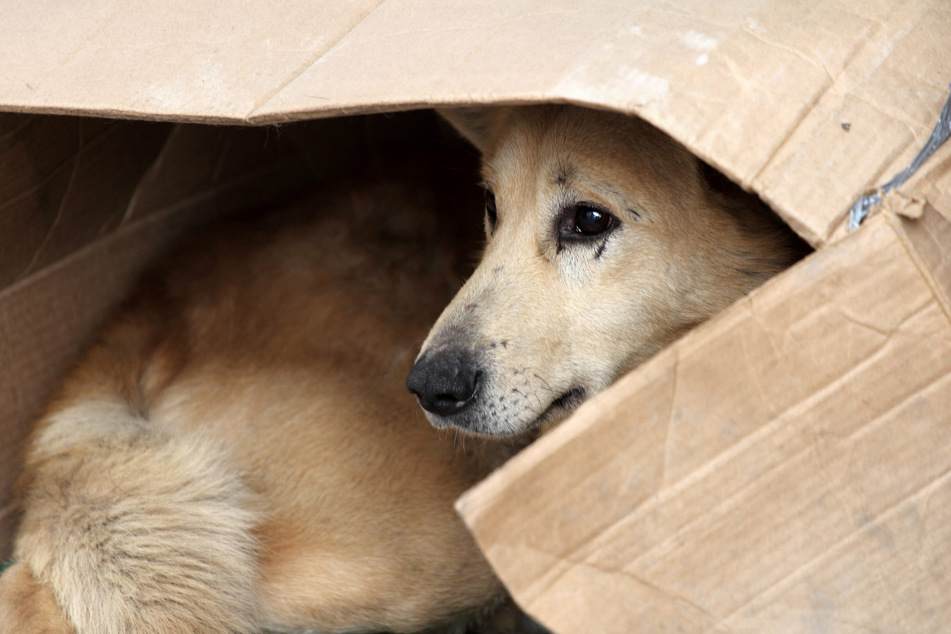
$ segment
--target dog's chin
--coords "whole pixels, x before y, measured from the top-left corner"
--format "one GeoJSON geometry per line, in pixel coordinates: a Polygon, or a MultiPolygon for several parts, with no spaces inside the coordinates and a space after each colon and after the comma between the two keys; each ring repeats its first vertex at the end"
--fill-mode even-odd
{"type": "Polygon", "coordinates": [[[462,434],[471,436],[499,438],[510,437],[517,437],[531,430],[531,426],[519,426],[511,427],[493,426],[492,422],[479,417],[462,416],[458,415],[448,417],[427,413],[427,417],[433,427],[442,430],[454,430],[462,434]]]}
{"type": "Polygon", "coordinates": [[[539,430],[543,433],[548,431],[561,422],[569,417],[587,398],[587,392],[584,388],[578,387],[570,390],[566,392],[553,401],[528,427],[534,429],[539,430]]]}
{"type": "Polygon", "coordinates": [[[571,389],[552,401],[544,411],[533,419],[525,422],[502,421],[481,415],[478,411],[468,410],[449,416],[444,416],[430,412],[425,412],[429,421],[437,429],[454,429],[462,433],[476,436],[503,437],[518,436],[530,432],[547,431],[571,415],[587,398],[587,389],[578,387],[571,389]]]}

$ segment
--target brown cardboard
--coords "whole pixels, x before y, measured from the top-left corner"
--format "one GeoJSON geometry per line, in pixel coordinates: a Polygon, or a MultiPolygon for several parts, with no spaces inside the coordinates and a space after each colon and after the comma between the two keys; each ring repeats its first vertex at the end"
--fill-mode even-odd
{"type": "Polygon", "coordinates": [[[132,4],[95,0],[79,11],[68,3],[46,3],[42,12],[32,3],[9,7],[0,26],[0,58],[6,61],[0,80],[0,109],[202,121],[269,123],[346,113],[404,109],[439,103],[566,101],[607,107],[645,117],[766,199],[801,235],[817,246],[842,235],[844,215],[858,193],[882,183],[909,162],[932,127],[951,76],[951,6],[944,0],[873,3],[851,0],[800,5],[774,0],[764,2],[676,0],[662,4],[608,0],[580,4],[576,1],[444,3],[439,0],[389,0],[385,2],[283,2],[278,6],[242,1],[223,7],[212,0],[132,4]]]}
{"type": "Polygon", "coordinates": [[[462,500],[459,508],[518,601],[559,632],[946,631],[951,623],[949,528],[951,316],[951,147],[942,148],[857,234],[846,235],[845,218],[852,201],[905,167],[931,131],[951,80],[951,6],[946,1],[789,3],[782,0],[534,2],[408,0],[247,2],[91,0],[80,9],[68,2],[10,3],[0,21],[0,112],[0,127],[0,557],[6,554],[10,533],[9,493],[27,424],[94,325],[119,298],[144,262],[177,234],[198,222],[338,174],[340,161],[360,161],[365,149],[355,120],[261,129],[172,124],[178,122],[255,125],[446,104],[572,102],[642,116],[761,196],[819,252],[629,375],[462,500]],[[159,120],[166,123],[116,122],[110,118],[159,120]]]}

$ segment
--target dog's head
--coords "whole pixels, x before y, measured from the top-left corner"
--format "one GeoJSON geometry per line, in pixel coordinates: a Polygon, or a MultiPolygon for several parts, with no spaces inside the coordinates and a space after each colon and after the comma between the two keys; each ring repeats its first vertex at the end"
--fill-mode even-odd
{"type": "Polygon", "coordinates": [[[790,263],[794,257],[781,229],[755,199],[711,184],[703,164],[669,137],[639,119],[564,105],[446,111],[445,116],[483,152],[487,243],[481,263],[433,327],[406,383],[434,425],[484,434],[511,434],[560,421],[576,407],[698,323],[705,320],[790,263]]]}

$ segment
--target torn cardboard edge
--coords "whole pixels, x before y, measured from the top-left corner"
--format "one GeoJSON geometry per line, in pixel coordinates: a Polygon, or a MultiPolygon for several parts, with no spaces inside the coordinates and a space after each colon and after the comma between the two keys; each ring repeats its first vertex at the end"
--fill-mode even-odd
{"type": "Polygon", "coordinates": [[[906,246],[909,255],[916,264],[942,307],[949,321],[951,321],[951,260],[947,253],[951,240],[951,218],[941,213],[925,201],[912,197],[908,197],[894,190],[885,196],[883,203],[885,212],[893,218],[892,225],[906,246]]]}
{"type": "MultiPolygon", "coordinates": [[[[942,110],[939,114],[935,127],[926,143],[908,166],[875,191],[861,196],[851,207],[849,213],[849,231],[855,231],[867,217],[872,207],[882,204],[888,195],[898,188],[914,175],[917,171],[951,135],[951,96],[950,94],[942,110]]],[[[906,214],[910,213],[912,217],[920,217],[922,210],[919,205],[898,204],[893,200],[890,204],[894,211],[902,210],[898,213],[906,214]]]]}

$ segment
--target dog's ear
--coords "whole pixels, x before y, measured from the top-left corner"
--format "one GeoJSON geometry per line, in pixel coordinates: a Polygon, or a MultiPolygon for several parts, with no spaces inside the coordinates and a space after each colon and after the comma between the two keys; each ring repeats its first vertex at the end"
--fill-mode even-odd
{"type": "Polygon", "coordinates": [[[485,152],[491,140],[494,124],[500,113],[500,107],[459,107],[457,108],[445,108],[437,109],[438,113],[445,119],[465,138],[469,141],[481,152],[485,152]]]}

